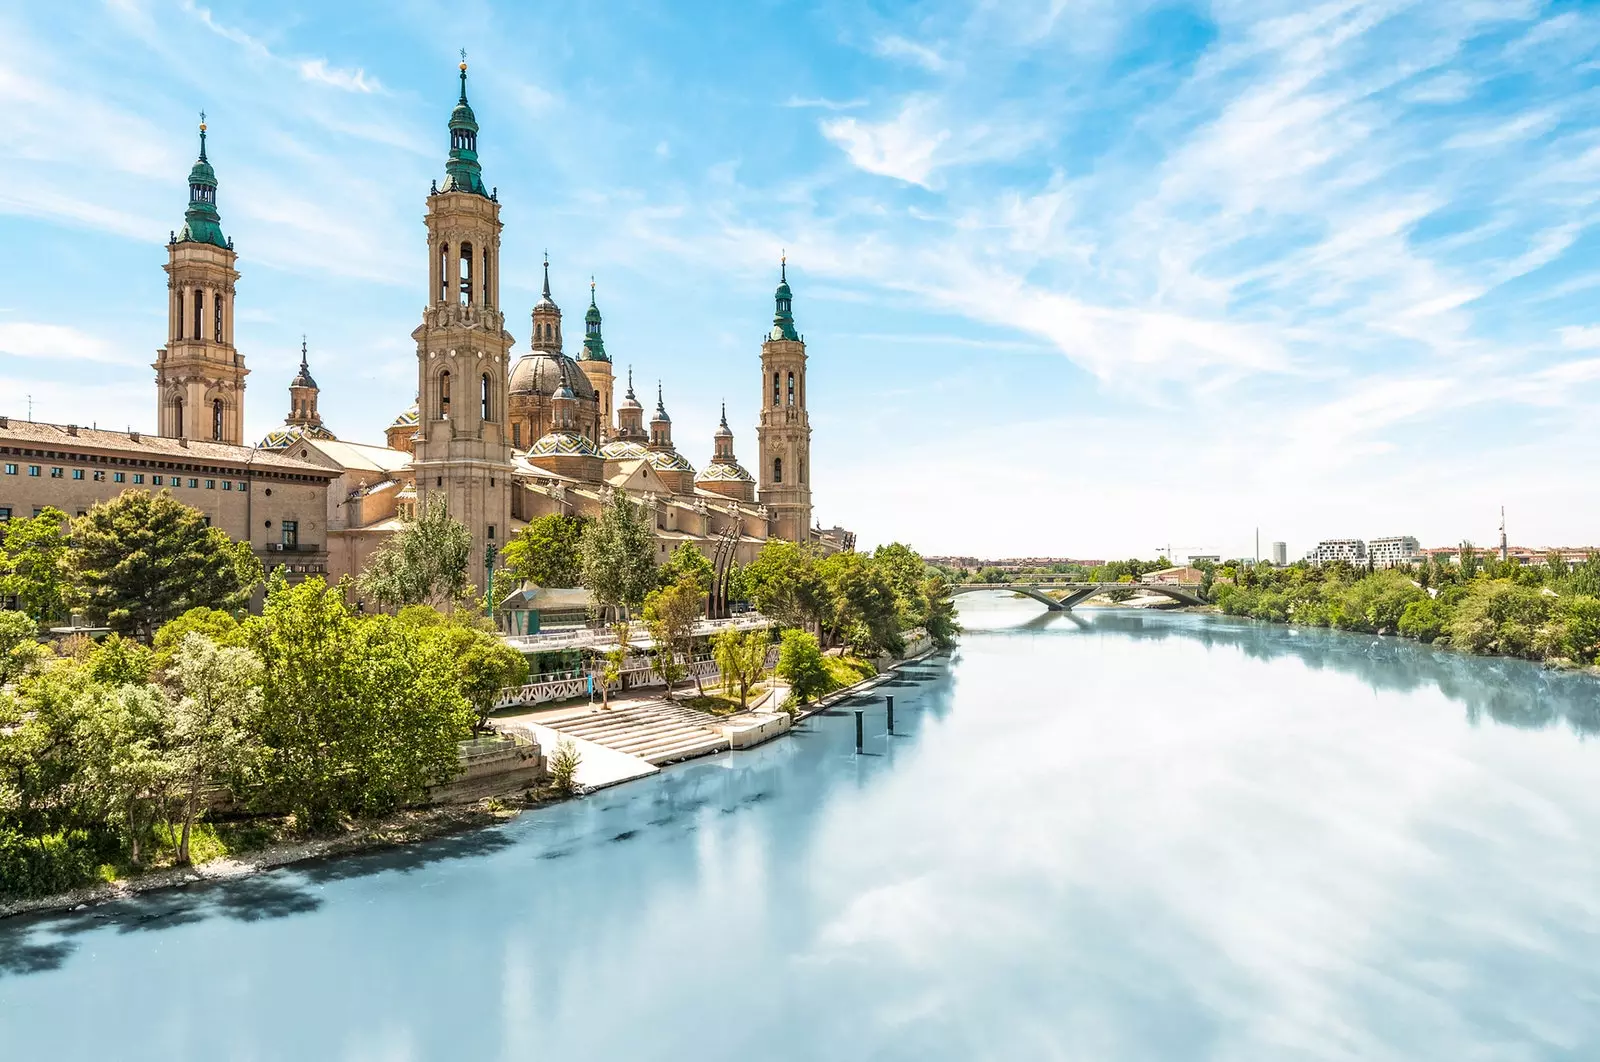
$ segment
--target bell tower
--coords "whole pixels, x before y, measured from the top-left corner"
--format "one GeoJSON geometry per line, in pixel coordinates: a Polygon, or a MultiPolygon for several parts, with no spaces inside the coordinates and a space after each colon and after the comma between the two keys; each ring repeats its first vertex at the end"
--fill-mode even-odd
{"type": "Polygon", "coordinates": [[[158,405],[157,432],[160,436],[243,444],[244,359],[234,345],[234,292],[238,275],[232,241],[222,234],[216,202],[217,179],[206,153],[206,126],[202,112],[199,128],[200,152],[189,176],[190,198],[182,230],[170,236],[168,247],[169,328],[167,346],[158,349],[155,364],[158,405]]]}
{"type": "Polygon", "coordinates": [[[811,537],[812,509],[809,476],[809,448],[811,432],[806,404],[806,348],[793,323],[791,290],[786,280],[786,256],[781,260],[780,283],[775,292],[776,311],[773,326],[761,347],[762,399],[758,430],[759,465],[758,472],[759,498],[772,512],[772,535],[789,541],[804,542],[811,537]]]}
{"type": "Polygon", "coordinates": [[[487,583],[486,550],[502,548],[510,530],[511,451],[507,417],[508,354],[514,339],[506,330],[498,296],[501,220],[497,195],[484,187],[476,149],[478,126],[467,98],[467,66],[464,52],[460,68],[460,94],[449,123],[451,143],[444,182],[429,191],[425,216],[429,270],[428,302],[421,325],[411,334],[417,343],[419,403],[413,465],[420,502],[443,497],[452,516],[470,528],[474,549],[468,572],[480,590],[487,583]]]}
{"type": "Polygon", "coordinates": [[[323,428],[322,419],[318,410],[319,388],[309,371],[306,339],[302,337],[302,357],[298,372],[289,385],[290,401],[290,411],[285,421],[286,425],[310,428],[323,428]]]}
{"type": "Polygon", "coordinates": [[[614,435],[612,402],[614,381],[611,360],[605,349],[602,334],[602,319],[595,300],[595,283],[591,277],[591,304],[585,314],[585,331],[578,363],[596,392],[601,436],[594,441],[598,444],[607,441],[614,435]]]}

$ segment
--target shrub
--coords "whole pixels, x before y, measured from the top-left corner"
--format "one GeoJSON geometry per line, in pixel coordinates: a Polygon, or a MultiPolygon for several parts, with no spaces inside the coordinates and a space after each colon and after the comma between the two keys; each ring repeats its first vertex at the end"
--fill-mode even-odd
{"type": "Polygon", "coordinates": [[[54,833],[28,839],[14,829],[0,828],[0,896],[28,898],[48,895],[91,884],[98,880],[103,846],[87,833],[79,830],[54,833]]]}
{"type": "Polygon", "coordinates": [[[550,785],[558,792],[567,795],[573,794],[577,787],[575,775],[581,761],[581,755],[573,742],[569,739],[562,739],[551,756],[549,766],[550,785]]]}
{"type": "Polygon", "coordinates": [[[1451,618],[1451,609],[1437,599],[1424,597],[1408,604],[1400,616],[1397,629],[1401,635],[1427,643],[1433,642],[1444,634],[1451,618]]]}
{"type": "Polygon", "coordinates": [[[776,673],[787,682],[797,697],[804,703],[827,692],[831,688],[832,678],[815,638],[807,632],[791,629],[783,632],[776,673]]]}

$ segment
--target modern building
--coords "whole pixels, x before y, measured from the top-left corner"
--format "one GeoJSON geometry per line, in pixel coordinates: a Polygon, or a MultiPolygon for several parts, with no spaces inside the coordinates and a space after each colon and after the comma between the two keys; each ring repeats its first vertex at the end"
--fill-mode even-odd
{"type": "Polygon", "coordinates": [[[1277,567],[1283,567],[1287,565],[1287,544],[1282,541],[1272,542],[1271,549],[1272,564],[1277,567]]]}
{"type": "Polygon", "coordinates": [[[1411,536],[1390,536],[1371,539],[1367,544],[1367,553],[1372,565],[1376,567],[1392,567],[1415,563],[1423,557],[1419,541],[1411,536]]]}
{"type": "Polygon", "coordinates": [[[359,573],[381,543],[435,496],[473,533],[473,580],[483,586],[490,558],[522,524],[554,512],[593,517],[616,491],[641,505],[656,529],[658,561],[686,541],[711,556],[719,541],[731,540],[738,561],[749,562],[770,537],[813,542],[825,553],[854,547],[852,533],[813,526],[805,343],[796,328],[786,260],[781,260],[773,323],[761,345],[757,475],[740,465],[724,409],[707,466],[699,470],[675,447],[661,384],[647,430],[629,369],[626,395],[614,408],[612,356],[605,347],[593,282],[578,357],[564,353],[560,310],[552,297],[548,256],[527,352],[516,356],[500,289],[503,226],[497,190],[485,183],[478,153],[479,126],[467,96],[467,66],[461,63],[444,177],[429,190],[424,203],[426,304],[416,329],[417,403],[397,416],[379,443],[344,440],[323,419],[305,341],[288,387],[288,416],[253,448],[242,445],[246,367],[234,333],[238,254],[221,229],[217,173],[208,159],[204,124],[183,227],[168,243],[168,337],[155,358],[158,436],[0,419],[0,520],[54,505],[73,516],[128,489],[166,489],[204,511],[233,538],[250,540],[269,565],[336,578],[359,573]]]}
{"type": "Polygon", "coordinates": [[[1335,539],[1320,541],[1315,548],[1306,555],[1306,560],[1319,564],[1342,560],[1354,563],[1366,563],[1367,554],[1365,542],[1359,539],[1335,539]]]}

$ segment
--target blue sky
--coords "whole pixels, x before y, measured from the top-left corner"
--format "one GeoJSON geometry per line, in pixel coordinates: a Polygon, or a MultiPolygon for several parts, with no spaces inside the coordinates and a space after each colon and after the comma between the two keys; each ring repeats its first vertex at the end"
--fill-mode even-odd
{"type": "Polygon", "coordinates": [[[662,377],[680,449],[701,465],[724,396],[742,458],[754,463],[759,339],[770,323],[777,257],[787,247],[798,322],[809,342],[817,518],[934,552],[1094,556],[1250,549],[1255,528],[1300,554],[1318,538],[1414,533],[1430,544],[1493,540],[1503,503],[1515,543],[1599,543],[1600,240],[1600,9],[1531,0],[1143,3],[1127,0],[931,4],[791,3],[247,4],[116,0],[97,7],[8,2],[0,16],[0,412],[52,420],[149,429],[154,422],[153,355],[165,332],[164,240],[181,223],[198,110],[207,110],[223,225],[240,254],[238,340],[251,368],[247,428],[256,437],[280,422],[304,331],[327,423],[344,438],[375,440],[416,389],[411,333],[425,298],[422,205],[430,180],[442,176],[458,47],[468,49],[484,172],[504,203],[503,299],[523,351],[544,249],[573,338],[595,276],[609,351],[645,387],[662,377]]]}

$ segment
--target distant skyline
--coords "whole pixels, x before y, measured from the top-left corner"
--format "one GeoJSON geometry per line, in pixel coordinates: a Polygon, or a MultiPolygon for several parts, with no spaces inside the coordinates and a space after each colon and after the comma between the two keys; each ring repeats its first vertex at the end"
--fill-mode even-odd
{"type": "Polygon", "coordinates": [[[1600,543],[1600,417],[1600,242],[1600,9],[1531,0],[1148,3],[1118,0],[896,5],[623,3],[598,5],[245,4],[111,0],[89,15],[76,5],[7,4],[0,19],[0,414],[50,420],[154,428],[153,356],[165,332],[165,239],[181,222],[198,112],[206,110],[223,227],[240,254],[238,341],[248,361],[247,436],[281,424],[304,332],[326,422],[341,437],[374,443],[415,392],[412,331],[424,301],[423,198],[443,169],[459,47],[467,49],[484,173],[504,204],[503,299],[521,353],[547,247],[555,297],[573,326],[587,304],[592,274],[619,376],[631,365],[642,391],[662,379],[679,449],[703,466],[724,396],[741,459],[754,456],[759,338],[770,325],[779,254],[787,249],[798,325],[809,343],[816,517],[857,530],[864,546],[899,538],[930,554],[1107,556],[1251,552],[1283,539],[1294,558],[1323,538],[1413,534],[1426,545],[1497,542],[1502,503],[1514,545],[1600,543]]]}

